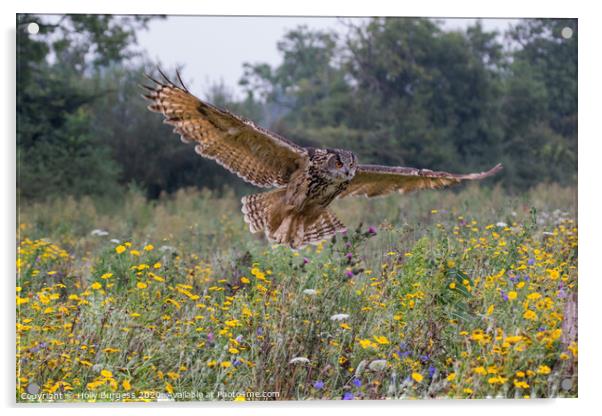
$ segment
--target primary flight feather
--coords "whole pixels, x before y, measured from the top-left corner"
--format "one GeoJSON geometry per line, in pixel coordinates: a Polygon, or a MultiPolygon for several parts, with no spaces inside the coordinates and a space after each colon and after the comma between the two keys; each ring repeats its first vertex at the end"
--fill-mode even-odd
{"type": "Polygon", "coordinates": [[[214,160],[249,183],[261,187],[274,189],[263,193],[246,196],[242,199],[242,211],[252,233],[263,232],[270,241],[296,248],[321,241],[346,228],[327,206],[336,198],[358,195],[370,197],[383,195],[393,192],[404,193],[421,189],[433,189],[455,184],[465,180],[477,180],[493,175],[503,167],[499,164],[484,173],[456,174],[404,167],[393,167],[358,164],[356,155],[347,150],[333,149],[304,148],[239,116],[198,99],[187,90],[178,75],[180,86],[176,85],[161,73],[164,81],[158,81],[148,76],[154,86],[143,86],[149,91],[145,96],[151,103],[148,108],[165,116],[164,122],[174,126],[174,132],[180,135],[184,142],[194,142],[196,152],[200,155],[214,160]]]}

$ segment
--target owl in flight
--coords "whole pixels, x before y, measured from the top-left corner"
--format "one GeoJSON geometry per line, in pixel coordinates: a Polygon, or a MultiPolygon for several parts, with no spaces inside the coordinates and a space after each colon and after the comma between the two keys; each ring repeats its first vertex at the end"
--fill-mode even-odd
{"type": "Polygon", "coordinates": [[[165,118],[164,122],[174,126],[174,132],[180,135],[183,142],[196,144],[195,151],[201,156],[212,159],[244,180],[258,187],[276,188],[265,192],[242,197],[242,211],[252,233],[263,232],[271,242],[288,245],[295,249],[323,240],[345,230],[344,226],[328,207],[335,198],[360,195],[371,197],[383,195],[393,192],[404,193],[421,189],[434,189],[458,183],[464,180],[477,180],[493,175],[501,169],[500,164],[483,173],[457,174],[405,167],[393,167],[359,164],[356,155],[350,151],[339,149],[304,148],[243,118],[198,99],[187,90],[178,74],[179,86],[173,83],[161,72],[164,81],[160,82],[148,76],[154,86],[142,86],[149,91],[144,96],[152,103],[147,107],[152,111],[162,113],[165,118]]]}

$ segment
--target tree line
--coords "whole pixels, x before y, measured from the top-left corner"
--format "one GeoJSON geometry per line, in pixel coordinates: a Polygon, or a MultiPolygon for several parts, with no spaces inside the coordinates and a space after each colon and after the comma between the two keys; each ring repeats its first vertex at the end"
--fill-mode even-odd
{"type": "MultiPolygon", "coordinates": [[[[356,152],[361,162],[408,166],[463,172],[482,170],[502,161],[506,170],[495,179],[511,190],[522,191],[543,181],[574,185],[577,179],[577,19],[526,19],[502,34],[485,30],[479,21],[464,30],[447,31],[439,21],[423,18],[373,18],[364,24],[348,23],[346,34],[300,27],[287,32],[277,45],[282,61],[279,65],[245,64],[240,85],[245,95],[238,99],[225,84],[216,84],[200,94],[206,100],[249,118],[301,144],[345,148],[356,152]]],[[[117,197],[130,186],[141,188],[151,199],[187,186],[242,190],[247,186],[211,161],[197,157],[189,146],[180,143],[158,116],[147,111],[139,86],[145,73],[154,73],[159,63],[150,61],[136,45],[136,32],[145,29],[155,16],[67,15],[53,17],[21,14],[17,18],[17,123],[18,191],[20,198],[37,199],[66,194],[117,197]],[[36,36],[28,33],[27,24],[37,22],[41,30],[36,36]]]]}

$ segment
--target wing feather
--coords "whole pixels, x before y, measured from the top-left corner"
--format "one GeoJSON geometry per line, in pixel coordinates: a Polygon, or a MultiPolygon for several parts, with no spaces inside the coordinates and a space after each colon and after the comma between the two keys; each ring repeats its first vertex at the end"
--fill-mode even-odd
{"type": "Polygon", "coordinates": [[[405,193],[422,189],[435,189],[459,183],[465,180],[479,180],[490,176],[496,173],[502,169],[502,165],[500,164],[485,172],[465,174],[454,174],[446,172],[438,172],[425,169],[420,169],[404,167],[390,167],[375,165],[359,165],[358,169],[355,176],[350,183],[347,189],[340,194],[339,197],[362,195],[369,197],[385,195],[392,192],[405,193]]]}
{"type": "Polygon", "coordinates": [[[155,85],[143,87],[150,91],[145,96],[152,103],[147,107],[152,111],[161,113],[165,116],[164,123],[174,126],[174,132],[180,135],[183,142],[196,142],[195,150],[199,155],[212,159],[241,178],[257,186],[264,187],[281,187],[287,184],[292,174],[307,162],[308,157],[305,149],[286,139],[228,111],[202,101],[190,93],[183,84],[179,86],[174,84],[162,73],[164,83],[148,77],[155,85]]]}

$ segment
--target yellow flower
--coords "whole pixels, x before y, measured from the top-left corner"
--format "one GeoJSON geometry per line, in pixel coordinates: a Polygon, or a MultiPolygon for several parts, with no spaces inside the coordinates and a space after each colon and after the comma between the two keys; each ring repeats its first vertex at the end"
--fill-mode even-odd
{"type": "Polygon", "coordinates": [[[160,266],[162,266],[160,262],[158,262],[154,264],[153,267],[153,268],[158,269],[162,267],[160,266]]]}
{"type": "Polygon", "coordinates": [[[447,261],[447,264],[448,268],[452,268],[455,267],[455,261],[450,259],[450,260],[447,261]]]}
{"type": "Polygon", "coordinates": [[[180,377],[178,373],[172,372],[168,372],[167,375],[170,379],[175,380],[176,380],[180,377]]]}
{"type": "Polygon", "coordinates": [[[367,339],[360,339],[359,342],[360,346],[364,349],[366,349],[372,347],[376,347],[376,343],[375,345],[371,340],[367,339]]]}
{"type": "Polygon", "coordinates": [[[98,290],[102,288],[102,284],[98,282],[94,282],[90,287],[95,290],[98,290]]]}
{"type": "Polygon", "coordinates": [[[351,329],[351,327],[346,323],[342,323],[338,326],[340,326],[340,328],[347,330],[351,329]]]}
{"type": "Polygon", "coordinates": [[[385,345],[390,343],[386,336],[373,336],[373,337],[377,343],[385,345]]]}
{"type": "Polygon", "coordinates": [[[115,251],[119,254],[124,253],[122,252],[126,251],[126,247],[122,245],[118,245],[115,249],[115,251]]]}
{"type": "Polygon", "coordinates": [[[18,296],[16,298],[16,304],[19,305],[24,304],[29,302],[29,298],[22,298],[18,296]]]}
{"type": "Polygon", "coordinates": [[[528,310],[524,312],[523,316],[525,319],[532,320],[536,320],[537,318],[537,314],[531,310],[528,310]]]}
{"type": "Polygon", "coordinates": [[[412,377],[413,380],[418,383],[422,382],[423,378],[423,376],[419,373],[414,372],[411,377],[412,377]]]}
{"type": "Polygon", "coordinates": [[[132,250],[131,249],[130,254],[134,256],[139,256],[140,254],[141,253],[137,250],[132,250]]]}
{"type": "Polygon", "coordinates": [[[452,289],[454,289],[456,286],[455,282],[453,282],[449,284],[449,288],[452,289]]]}
{"type": "Polygon", "coordinates": [[[231,367],[231,362],[229,361],[223,361],[225,362],[221,362],[220,365],[223,368],[227,368],[231,367]]]}
{"type": "Polygon", "coordinates": [[[155,247],[151,244],[149,244],[145,246],[144,249],[146,251],[152,251],[154,248],[155,247]]]}
{"type": "Polygon", "coordinates": [[[241,283],[245,284],[249,284],[250,282],[250,280],[246,277],[241,277],[241,283]]]}
{"type": "Polygon", "coordinates": [[[499,376],[495,376],[497,377],[492,377],[488,379],[488,383],[491,384],[504,384],[507,380],[506,378],[499,376]]]}
{"type": "Polygon", "coordinates": [[[487,310],[487,314],[488,316],[492,314],[494,312],[494,308],[495,306],[493,304],[489,306],[487,310]]]}
{"type": "Polygon", "coordinates": [[[573,341],[569,346],[568,348],[571,352],[573,355],[573,356],[577,357],[578,353],[578,348],[577,343],[573,341]]]}
{"type": "Polygon", "coordinates": [[[174,390],[172,385],[169,382],[165,382],[165,389],[168,393],[173,394],[174,390]]]}
{"type": "Polygon", "coordinates": [[[147,283],[143,282],[137,282],[136,286],[138,287],[136,288],[143,289],[147,288],[147,283]]]}
{"type": "Polygon", "coordinates": [[[127,391],[131,390],[131,385],[129,381],[130,380],[124,380],[122,383],[122,385],[125,391],[127,391]]]}
{"type": "Polygon", "coordinates": [[[237,349],[233,347],[231,347],[227,350],[232,354],[238,354],[240,351],[237,349]]]}
{"type": "Polygon", "coordinates": [[[511,300],[515,300],[517,297],[517,292],[514,291],[510,291],[508,294],[508,299],[511,300]]]}
{"type": "Polygon", "coordinates": [[[113,376],[112,372],[108,370],[105,369],[101,371],[101,376],[103,376],[105,378],[112,378],[113,376]]]}
{"type": "Polygon", "coordinates": [[[524,381],[514,380],[513,383],[516,388],[526,389],[530,387],[530,385],[526,382],[524,381]]]}
{"type": "Polygon", "coordinates": [[[113,273],[104,273],[101,277],[101,279],[108,279],[112,277],[113,275],[113,273]]]}
{"type": "Polygon", "coordinates": [[[545,375],[550,374],[551,370],[547,365],[540,365],[537,370],[537,373],[543,375],[545,375]]]}
{"type": "Polygon", "coordinates": [[[473,390],[469,388],[464,388],[463,392],[466,394],[470,394],[469,395],[473,393],[473,390]]]}
{"type": "Polygon", "coordinates": [[[536,292],[529,294],[527,297],[527,299],[532,300],[536,300],[540,298],[541,298],[541,294],[540,294],[536,292]]]}
{"type": "Polygon", "coordinates": [[[455,379],[456,375],[455,373],[451,373],[447,376],[446,380],[451,382],[452,381],[455,379]]]}
{"type": "Polygon", "coordinates": [[[478,367],[473,370],[475,374],[486,375],[487,373],[487,372],[483,366],[479,366],[481,367],[478,367]]]}

